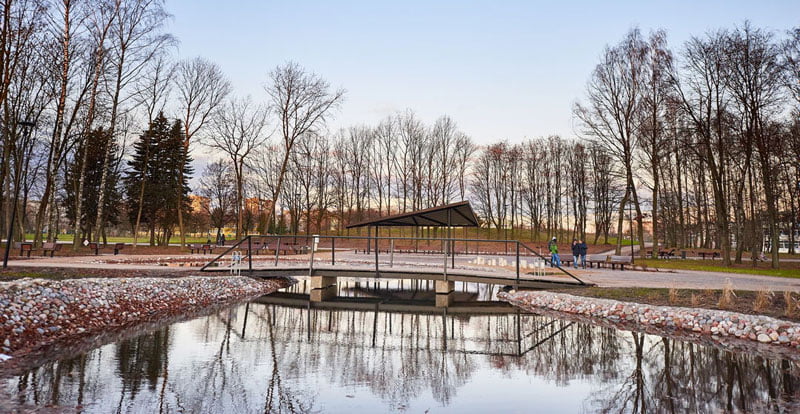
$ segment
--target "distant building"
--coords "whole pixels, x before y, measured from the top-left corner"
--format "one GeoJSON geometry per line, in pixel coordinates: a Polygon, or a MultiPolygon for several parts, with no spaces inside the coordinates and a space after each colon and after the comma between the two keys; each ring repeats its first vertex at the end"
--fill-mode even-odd
{"type": "Polygon", "coordinates": [[[197,213],[207,213],[210,209],[210,198],[202,196],[196,195],[189,195],[191,206],[192,212],[197,213]]]}

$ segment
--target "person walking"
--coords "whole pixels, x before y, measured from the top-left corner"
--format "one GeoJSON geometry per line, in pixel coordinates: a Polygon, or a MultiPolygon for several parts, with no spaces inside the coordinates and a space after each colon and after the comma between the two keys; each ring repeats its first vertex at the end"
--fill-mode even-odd
{"type": "Polygon", "coordinates": [[[578,240],[574,239],[573,239],[571,247],[571,249],[573,257],[573,267],[577,270],[580,257],[580,252],[578,240]]]}
{"type": "Polygon", "coordinates": [[[551,267],[561,267],[560,257],[558,253],[557,238],[554,236],[548,244],[548,248],[551,254],[551,267]]]}
{"type": "MultiPolygon", "coordinates": [[[[581,267],[586,270],[586,257],[588,249],[587,245],[583,240],[579,240],[577,244],[578,250],[578,252],[580,256],[581,263],[581,267]]],[[[577,269],[577,256],[576,259],[576,266],[575,266],[577,269]]]]}

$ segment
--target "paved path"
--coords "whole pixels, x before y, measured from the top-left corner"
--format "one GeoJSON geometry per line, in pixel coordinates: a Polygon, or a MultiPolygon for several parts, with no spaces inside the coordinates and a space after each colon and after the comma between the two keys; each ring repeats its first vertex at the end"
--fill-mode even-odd
{"type": "MultiPolygon", "coordinates": [[[[588,282],[592,282],[602,287],[646,287],[710,289],[721,289],[729,279],[734,289],[751,290],[768,289],[776,291],[783,290],[800,291],[800,279],[729,273],[680,270],[642,271],[599,269],[576,270],[566,268],[572,273],[588,282]]],[[[26,260],[9,260],[9,267],[24,266],[50,268],[94,268],[120,270],[155,270],[174,271],[181,268],[192,269],[199,269],[199,265],[217,256],[215,255],[133,255],[122,254],[115,256],[109,255],[43,258],[33,258],[26,260]],[[173,263],[169,266],[157,264],[179,261],[189,262],[191,266],[179,267],[173,263]]],[[[418,263],[420,270],[439,269],[443,263],[443,257],[438,255],[410,254],[396,254],[394,258],[395,267],[407,267],[418,263]]],[[[456,270],[464,271],[470,269],[483,273],[491,271],[503,276],[514,275],[513,266],[499,267],[480,267],[472,263],[474,255],[456,257],[456,270]]],[[[355,254],[351,251],[336,252],[337,265],[350,266],[365,266],[374,259],[374,255],[355,254]]],[[[299,265],[307,264],[308,255],[294,255],[281,260],[281,264],[293,263],[299,265]]],[[[261,267],[274,265],[272,256],[254,256],[254,260],[261,267]]],[[[382,267],[388,267],[389,255],[381,253],[379,259],[382,267]]],[[[325,261],[330,260],[330,252],[317,254],[317,259],[325,261]]],[[[484,256],[495,259],[504,258],[510,263],[514,256],[484,256]]]]}

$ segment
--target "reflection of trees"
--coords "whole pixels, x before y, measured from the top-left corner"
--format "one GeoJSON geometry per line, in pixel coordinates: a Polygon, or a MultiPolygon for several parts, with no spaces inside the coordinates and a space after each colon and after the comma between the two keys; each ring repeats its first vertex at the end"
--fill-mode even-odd
{"type": "Polygon", "coordinates": [[[23,402],[38,404],[84,405],[86,411],[107,411],[100,407],[120,407],[120,411],[250,412],[258,411],[295,413],[326,410],[330,389],[345,394],[372,393],[388,407],[409,406],[422,395],[432,394],[435,401],[445,406],[458,398],[459,388],[489,370],[508,376],[566,386],[575,381],[587,382],[593,390],[582,396],[586,411],[617,412],[754,412],[779,409],[797,397],[798,363],[769,359],[640,334],[526,314],[491,315],[412,314],[344,310],[298,309],[272,305],[253,304],[227,310],[94,350],[85,355],[42,366],[14,379],[6,386],[23,402]]]}
{"type": "Polygon", "coordinates": [[[155,390],[160,374],[164,368],[167,355],[169,336],[169,327],[120,342],[116,347],[116,359],[118,366],[119,376],[122,381],[122,394],[130,392],[130,398],[134,398],[145,381],[151,391],[155,390]]]}

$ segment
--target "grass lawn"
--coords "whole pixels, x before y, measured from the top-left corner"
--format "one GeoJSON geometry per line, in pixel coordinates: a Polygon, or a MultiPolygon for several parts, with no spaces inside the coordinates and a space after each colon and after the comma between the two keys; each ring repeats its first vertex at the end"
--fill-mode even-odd
{"type": "Polygon", "coordinates": [[[752,263],[732,264],[730,267],[722,265],[720,260],[691,260],[671,259],[667,260],[657,259],[640,259],[636,258],[634,262],[638,265],[645,265],[649,268],[686,270],[709,271],[731,273],[763,275],[794,278],[800,278],[800,263],[796,262],[783,262],[780,269],[772,269],[768,263],[757,263],[757,267],[753,267],[752,263]]]}
{"type": "Polygon", "coordinates": [[[787,295],[782,292],[776,292],[734,291],[735,295],[728,304],[720,302],[722,291],[709,289],[704,290],[686,289],[644,288],[609,288],[590,287],[584,288],[559,289],[559,292],[580,296],[609,299],[659,306],[674,306],[732,311],[749,314],[765,315],[787,320],[800,321],[800,308],[798,308],[798,296],[795,292],[791,297],[787,307],[787,295]]]}

